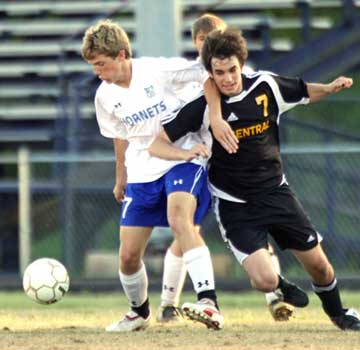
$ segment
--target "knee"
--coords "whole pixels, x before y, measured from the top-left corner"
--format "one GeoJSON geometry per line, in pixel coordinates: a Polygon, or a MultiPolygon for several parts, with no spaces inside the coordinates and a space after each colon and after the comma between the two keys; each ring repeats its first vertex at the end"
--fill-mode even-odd
{"type": "Polygon", "coordinates": [[[273,291],[277,288],[278,284],[278,277],[276,274],[269,271],[270,272],[261,272],[251,277],[250,279],[252,287],[260,291],[265,292],[269,292],[273,291]]]}
{"type": "Polygon", "coordinates": [[[326,260],[324,260],[320,262],[313,266],[313,271],[312,275],[313,279],[316,284],[327,284],[331,282],[333,280],[334,276],[334,271],[332,265],[326,260]]]}
{"type": "Polygon", "coordinates": [[[185,215],[181,215],[179,211],[172,211],[174,212],[169,213],[168,218],[169,225],[175,236],[180,233],[188,230],[189,223],[185,215]]]}
{"type": "Polygon", "coordinates": [[[123,273],[130,274],[136,272],[141,264],[141,257],[139,253],[139,252],[134,251],[130,250],[120,250],[119,257],[119,263],[120,269],[123,273]]]}

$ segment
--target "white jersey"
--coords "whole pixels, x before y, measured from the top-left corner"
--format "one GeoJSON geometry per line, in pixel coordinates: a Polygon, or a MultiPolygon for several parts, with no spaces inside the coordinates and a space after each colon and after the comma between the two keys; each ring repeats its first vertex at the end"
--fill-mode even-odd
{"type": "Polygon", "coordinates": [[[127,168],[127,183],[141,183],[154,181],[159,178],[174,166],[183,161],[170,161],[150,156],[148,148],[161,130],[161,119],[172,113],[182,105],[175,95],[168,93],[172,87],[194,81],[201,84],[206,80],[207,75],[202,65],[195,61],[190,61],[180,58],[141,58],[132,60],[132,77],[129,89],[117,85],[102,82],[97,90],[95,98],[96,115],[101,134],[106,137],[123,139],[129,142],[125,157],[125,164],[127,168]]]}

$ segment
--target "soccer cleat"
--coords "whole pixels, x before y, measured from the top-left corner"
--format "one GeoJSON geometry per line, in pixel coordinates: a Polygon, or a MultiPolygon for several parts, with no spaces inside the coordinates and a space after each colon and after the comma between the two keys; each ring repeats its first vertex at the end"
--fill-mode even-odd
{"type": "Polygon", "coordinates": [[[212,300],[204,298],[195,303],[185,303],[182,305],[182,309],[185,315],[190,319],[204,324],[210,329],[219,330],[223,328],[224,323],[224,319],[214,304],[212,300]]]}
{"type": "Polygon", "coordinates": [[[143,330],[147,328],[150,324],[151,315],[149,313],[149,316],[145,319],[132,310],[130,310],[124,317],[124,318],[106,327],[106,332],[129,332],[143,330]]]}
{"type": "Polygon", "coordinates": [[[344,311],[343,315],[335,317],[331,317],[332,322],[338,327],[343,330],[346,331],[360,331],[360,316],[356,310],[352,309],[344,309],[344,311]]]}
{"type": "Polygon", "coordinates": [[[275,292],[280,300],[286,303],[296,307],[305,307],[309,304],[309,299],[305,291],[304,292],[301,288],[290,282],[284,278],[282,278],[282,287],[277,289],[275,292]]]}
{"type": "Polygon", "coordinates": [[[165,323],[172,322],[170,323],[177,322],[183,322],[183,315],[181,309],[172,305],[168,305],[164,306],[160,306],[160,307],[157,314],[156,320],[161,323],[165,323]]]}
{"type": "Polygon", "coordinates": [[[279,300],[275,300],[270,304],[268,306],[271,314],[275,321],[288,321],[289,319],[292,315],[294,308],[293,306],[289,304],[279,300]]]}

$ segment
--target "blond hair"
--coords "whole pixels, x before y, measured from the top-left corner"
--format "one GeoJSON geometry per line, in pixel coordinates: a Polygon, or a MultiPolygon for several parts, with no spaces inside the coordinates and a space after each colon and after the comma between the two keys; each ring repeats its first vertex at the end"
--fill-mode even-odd
{"type": "Polygon", "coordinates": [[[126,32],[117,24],[108,19],[104,20],[101,20],[95,25],[88,28],[85,33],[82,42],[81,53],[84,59],[88,60],[92,59],[97,55],[102,54],[109,57],[116,58],[121,50],[125,50],[125,57],[129,59],[132,55],[130,43],[126,32]]]}
{"type": "Polygon", "coordinates": [[[224,30],[227,26],[226,22],[219,17],[215,15],[208,13],[207,13],[197,18],[199,19],[196,19],[192,26],[192,38],[195,42],[196,37],[200,31],[204,33],[205,34],[207,34],[216,29],[217,30],[224,30]]]}

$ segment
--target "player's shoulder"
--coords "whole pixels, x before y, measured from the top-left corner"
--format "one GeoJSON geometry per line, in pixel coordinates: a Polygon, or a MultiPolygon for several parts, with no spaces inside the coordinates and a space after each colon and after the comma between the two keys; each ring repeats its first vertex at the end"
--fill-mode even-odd
{"type": "Polygon", "coordinates": [[[258,79],[263,79],[265,78],[277,76],[277,74],[273,72],[265,70],[243,70],[242,73],[247,79],[257,80],[258,79]]]}
{"type": "Polygon", "coordinates": [[[96,91],[95,98],[99,99],[106,99],[113,95],[115,90],[118,90],[115,84],[110,84],[104,81],[99,85],[99,86],[96,91]]]}
{"type": "Polygon", "coordinates": [[[138,63],[141,64],[148,64],[161,63],[165,64],[175,62],[173,63],[183,64],[190,61],[186,59],[186,58],[174,56],[175,57],[168,57],[160,56],[156,57],[150,56],[143,56],[138,58],[134,58],[133,61],[138,63]]]}
{"type": "Polygon", "coordinates": [[[164,73],[169,72],[186,71],[184,70],[194,69],[203,71],[204,69],[202,63],[196,60],[189,60],[185,58],[181,57],[142,57],[137,59],[137,63],[138,67],[144,67],[154,72],[162,72],[164,73]]]}
{"type": "Polygon", "coordinates": [[[266,83],[270,85],[276,84],[276,80],[277,74],[273,72],[264,70],[258,70],[254,71],[248,71],[242,72],[243,78],[243,83],[245,90],[256,87],[257,86],[261,83],[266,83]]]}
{"type": "Polygon", "coordinates": [[[115,84],[110,84],[106,82],[102,82],[98,88],[96,92],[94,101],[96,106],[104,108],[108,113],[112,113],[113,109],[117,106],[122,105],[126,100],[121,88],[115,84]]]}
{"type": "Polygon", "coordinates": [[[185,103],[182,108],[182,112],[185,114],[196,115],[201,115],[204,113],[206,109],[207,103],[204,93],[201,91],[192,98],[185,103]]]}
{"type": "Polygon", "coordinates": [[[134,65],[140,68],[143,67],[150,67],[153,69],[168,69],[168,68],[188,66],[190,61],[184,58],[180,57],[155,57],[145,56],[139,58],[133,59],[133,61],[134,65]]]}

